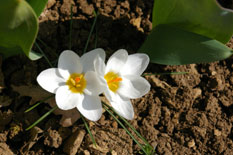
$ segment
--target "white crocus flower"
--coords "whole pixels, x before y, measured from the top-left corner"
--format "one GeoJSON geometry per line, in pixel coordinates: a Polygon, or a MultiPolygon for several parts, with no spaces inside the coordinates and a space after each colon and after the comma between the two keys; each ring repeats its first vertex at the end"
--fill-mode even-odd
{"type": "Polygon", "coordinates": [[[148,93],[150,89],[150,85],[147,80],[140,76],[147,67],[149,63],[149,57],[145,54],[136,54],[128,55],[127,50],[120,49],[113,54],[109,59],[105,67],[104,59],[98,56],[94,62],[95,72],[99,74],[100,80],[102,84],[105,89],[104,93],[107,98],[112,106],[116,111],[120,115],[127,119],[132,120],[134,116],[134,111],[130,99],[134,99],[139,98],[148,93]]]}
{"type": "Polygon", "coordinates": [[[83,115],[88,119],[93,121],[97,121],[101,117],[102,113],[102,107],[99,95],[102,91],[96,74],[94,71],[94,63],[93,65],[94,60],[97,56],[105,59],[105,53],[103,49],[95,49],[85,54],[80,58],[77,54],[72,51],[68,50],[63,51],[59,57],[58,64],[58,68],[52,68],[42,71],[37,78],[38,82],[42,88],[52,93],[56,93],[55,98],[58,108],[64,110],[68,110],[72,109],[76,107],[80,112],[83,115]]]}

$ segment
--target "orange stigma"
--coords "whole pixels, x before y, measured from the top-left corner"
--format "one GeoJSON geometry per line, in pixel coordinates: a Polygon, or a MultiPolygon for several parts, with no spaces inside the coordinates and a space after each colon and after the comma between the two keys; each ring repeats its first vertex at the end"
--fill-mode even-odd
{"type": "Polygon", "coordinates": [[[108,83],[118,82],[122,81],[122,78],[118,77],[119,78],[116,78],[107,82],[108,83]]]}
{"type": "Polygon", "coordinates": [[[75,83],[76,81],[77,83],[82,79],[80,77],[76,77],[75,79],[75,83]]]}

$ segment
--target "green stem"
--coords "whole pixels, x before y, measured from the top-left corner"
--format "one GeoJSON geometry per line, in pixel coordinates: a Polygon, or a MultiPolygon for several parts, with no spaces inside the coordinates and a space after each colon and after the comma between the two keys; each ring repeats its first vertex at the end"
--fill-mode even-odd
{"type": "Polygon", "coordinates": [[[53,67],[49,60],[43,51],[37,43],[36,41],[35,43],[36,47],[37,47],[46,60],[52,69],[52,67],[53,67]]]}
{"type": "Polygon", "coordinates": [[[81,117],[88,132],[94,145],[97,146],[96,142],[93,136],[87,123],[85,119],[82,115],[81,113],[80,115],[81,117]]]}
{"type": "Polygon", "coordinates": [[[95,43],[94,48],[98,47],[97,46],[97,38],[98,36],[97,27],[95,27],[95,33],[96,31],[95,36],[95,43]]]}
{"type": "MultiPolygon", "coordinates": [[[[143,140],[146,144],[150,146],[150,145],[144,137],[138,132],[137,131],[127,120],[122,117],[123,116],[118,115],[120,119],[121,118],[134,132],[135,132],[137,136],[143,140]]],[[[114,109],[110,106],[103,102],[101,102],[115,113],[117,114],[114,109]]]]}
{"type": "Polygon", "coordinates": [[[168,73],[146,73],[141,76],[145,76],[156,75],[176,75],[183,74],[187,74],[190,72],[170,72],[168,73]]]}
{"type": "Polygon", "coordinates": [[[48,49],[50,49],[49,50],[54,56],[58,57],[58,54],[49,48],[49,46],[45,43],[44,44],[44,40],[43,42],[38,36],[37,39],[43,46],[44,46],[48,49]]]}
{"type": "Polygon", "coordinates": [[[129,131],[121,122],[120,120],[116,118],[114,114],[110,111],[106,105],[104,103],[104,106],[103,106],[106,111],[119,123],[122,128],[123,126],[123,128],[127,133],[138,145],[146,155],[148,155],[147,151],[144,149],[144,148],[135,138],[129,131]]]}
{"type": "Polygon", "coordinates": [[[72,28],[73,18],[72,20],[73,14],[73,6],[71,3],[71,9],[70,22],[70,27],[69,40],[69,48],[71,51],[72,43],[71,39],[72,37],[72,28]]]}
{"type": "Polygon", "coordinates": [[[32,128],[42,121],[44,119],[49,115],[55,110],[59,107],[56,106],[54,107],[46,113],[36,121],[31,125],[27,128],[26,127],[26,131],[30,130],[32,128]]]}
{"type": "Polygon", "coordinates": [[[96,14],[94,10],[94,12],[95,18],[92,25],[88,38],[85,46],[83,54],[86,53],[89,42],[92,34],[97,20],[98,14],[99,13],[96,14]]]}
{"type": "Polygon", "coordinates": [[[54,96],[55,95],[52,95],[48,97],[43,100],[42,100],[35,104],[31,107],[27,109],[24,113],[30,112],[32,110],[38,106],[42,103],[54,96]]]}

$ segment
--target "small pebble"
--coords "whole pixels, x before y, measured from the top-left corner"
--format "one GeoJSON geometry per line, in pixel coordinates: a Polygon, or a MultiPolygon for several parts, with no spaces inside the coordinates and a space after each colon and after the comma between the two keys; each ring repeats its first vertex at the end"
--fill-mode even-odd
{"type": "Polygon", "coordinates": [[[111,152],[112,155],[117,155],[117,152],[113,150],[111,152]]]}
{"type": "Polygon", "coordinates": [[[112,124],[113,128],[117,129],[118,127],[118,125],[116,121],[115,120],[112,124]]]}
{"type": "Polygon", "coordinates": [[[88,150],[84,150],[84,155],[90,155],[90,152],[88,150]]]}
{"type": "Polygon", "coordinates": [[[192,140],[188,142],[188,147],[191,148],[195,146],[195,142],[193,138],[192,140]]]}
{"type": "Polygon", "coordinates": [[[52,7],[56,2],[56,0],[48,0],[47,7],[48,9],[52,7]]]}
{"type": "Polygon", "coordinates": [[[216,71],[212,71],[211,73],[212,75],[216,75],[218,73],[216,71]]]}
{"type": "Polygon", "coordinates": [[[221,131],[220,131],[217,129],[214,130],[214,135],[217,136],[221,136],[221,131]]]}

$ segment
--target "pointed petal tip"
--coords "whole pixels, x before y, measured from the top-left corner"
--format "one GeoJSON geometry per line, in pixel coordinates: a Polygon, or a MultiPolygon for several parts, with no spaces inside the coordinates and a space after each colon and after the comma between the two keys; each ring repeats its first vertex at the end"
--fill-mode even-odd
{"type": "Polygon", "coordinates": [[[109,59],[106,66],[106,70],[105,73],[110,72],[108,71],[112,71],[116,73],[122,72],[121,71],[121,70],[124,66],[126,62],[128,57],[128,53],[127,51],[123,49],[120,49],[116,51],[109,59]]]}
{"type": "Polygon", "coordinates": [[[77,105],[82,103],[84,99],[84,95],[77,93],[73,93],[70,91],[68,86],[67,85],[59,87],[57,91],[56,90],[56,95],[55,97],[56,103],[59,108],[60,109],[65,110],[69,110],[75,108],[77,105]]]}
{"type": "MultiPolygon", "coordinates": [[[[116,112],[121,116],[127,119],[128,120],[133,120],[134,116],[134,112],[133,105],[132,106],[131,102],[129,98],[123,98],[119,95],[117,94],[116,93],[114,97],[112,97],[112,100],[114,101],[110,101],[110,103],[116,112]]],[[[109,95],[114,95],[112,94],[111,94],[109,95]]]]}
{"type": "Polygon", "coordinates": [[[81,62],[80,57],[74,52],[70,50],[66,50],[62,52],[59,57],[58,62],[58,69],[60,74],[63,78],[68,79],[69,75],[73,73],[82,73],[83,69],[83,66],[81,62]]]}
{"type": "Polygon", "coordinates": [[[85,72],[90,71],[94,71],[94,62],[97,57],[99,57],[104,61],[105,61],[105,57],[106,57],[105,51],[101,48],[97,48],[97,49],[92,50],[88,52],[81,56],[81,61],[83,65],[83,71],[85,72]]]}
{"type": "Polygon", "coordinates": [[[121,71],[122,74],[125,75],[138,75],[140,76],[146,69],[149,64],[149,56],[147,54],[141,53],[137,53],[129,55],[127,60],[122,70],[121,71]]]}
{"type": "Polygon", "coordinates": [[[60,86],[64,83],[64,79],[59,76],[58,73],[58,69],[56,68],[51,68],[47,69],[43,71],[38,75],[36,80],[37,80],[38,83],[42,88],[51,93],[55,93],[59,86],[60,86]]]}
{"type": "Polygon", "coordinates": [[[77,108],[82,115],[89,120],[94,121],[98,121],[100,118],[102,114],[102,106],[99,96],[95,96],[85,95],[83,102],[77,105],[77,108]]]}

